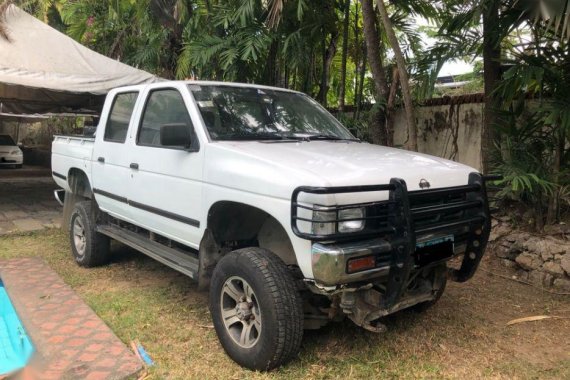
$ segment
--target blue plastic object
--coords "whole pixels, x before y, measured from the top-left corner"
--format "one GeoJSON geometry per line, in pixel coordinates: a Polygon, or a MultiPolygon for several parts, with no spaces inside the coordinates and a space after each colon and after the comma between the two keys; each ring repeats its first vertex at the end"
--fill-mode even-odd
{"type": "Polygon", "coordinates": [[[4,287],[0,279],[0,375],[4,375],[22,368],[26,365],[32,355],[34,348],[24,328],[21,323],[4,287]]]}
{"type": "Polygon", "coordinates": [[[153,366],[154,364],[153,360],[150,357],[139,342],[136,345],[137,350],[139,353],[141,357],[147,366],[153,366]]]}

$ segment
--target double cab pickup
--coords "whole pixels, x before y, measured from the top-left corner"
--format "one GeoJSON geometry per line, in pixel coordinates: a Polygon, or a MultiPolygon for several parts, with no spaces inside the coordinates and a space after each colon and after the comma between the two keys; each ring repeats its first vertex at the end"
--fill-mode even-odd
{"type": "Polygon", "coordinates": [[[490,231],[490,218],[484,178],[476,169],[455,162],[410,151],[369,144],[358,139],[308,95],[286,89],[233,83],[175,81],[113,89],[107,96],[94,138],[56,136],[53,143],[53,177],[62,190],[55,193],[64,205],[73,256],[79,265],[89,267],[105,264],[110,256],[110,239],[121,242],[189,276],[209,292],[209,306],[215,330],[226,353],[239,364],[252,369],[269,370],[287,362],[298,354],[304,329],[317,329],[330,321],[347,318],[366,329],[377,332],[386,330],[381,318],[408,307],[423,311],[441,297],[448,279],[461,282],[471,279],[484,253],[490,231]]]}

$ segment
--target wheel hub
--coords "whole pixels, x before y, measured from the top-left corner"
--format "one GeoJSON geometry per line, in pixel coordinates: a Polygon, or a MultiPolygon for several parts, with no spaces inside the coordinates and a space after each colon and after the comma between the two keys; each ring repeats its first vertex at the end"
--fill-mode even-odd
{"type": "Polygon", "coordinates": [[[254,303],[250,302],[245,302],[245,301],[237,304],[235,309],[236,313],[236,314],[241,321],[249,321],[253,316],[252,308],[254,303]]]}

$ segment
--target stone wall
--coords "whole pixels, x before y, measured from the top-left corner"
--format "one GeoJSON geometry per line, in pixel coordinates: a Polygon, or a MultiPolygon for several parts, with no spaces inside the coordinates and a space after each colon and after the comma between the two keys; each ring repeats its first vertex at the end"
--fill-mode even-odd
{"type": "Polygon", "coordinates": [[[494,252],[503,265],[517,270],[517,278],[547,288],[552,288],[566,292],[570,291],[570,242],[563,237],[570,235],[570,228],[565,225],[559,225],[551,228],[553,235],[535,235],[510,229],[506,223],[499,223],[494,227],[490,242],[490,251],[494,252]]]}

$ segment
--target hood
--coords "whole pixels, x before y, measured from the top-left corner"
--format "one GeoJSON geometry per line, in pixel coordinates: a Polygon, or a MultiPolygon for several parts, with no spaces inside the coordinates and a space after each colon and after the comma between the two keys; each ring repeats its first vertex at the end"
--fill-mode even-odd
{"type": "Polygon", "coordinates": [[[292,190],[299,186],[342,186],[388,184],[391,178],[400,178],[405,180],[410,191],[420,190],[420,181],[429,183],[431,188],[436,188],[463,185],[467,184],[469,173],[478,172],[474,168],[449,160],[410,151],[365,143],[338,141],[266,142],[253,141],[249,142],[216,142],[209,144],[206,162],[210,169],[205,172],[220,177],[210,179],[215,182],[231,180],[236,187],[245,189],[252,186],[258,193],[268,186],[275,187],[284,187],[285,198],[290,198],[292,190]]]}
{"type": "Polygon", "coordinates": [[[20,148],[18,146],[14,145],[0,145],[0,153],[9,153],[15,150],[20,150],[20,148]]]}

